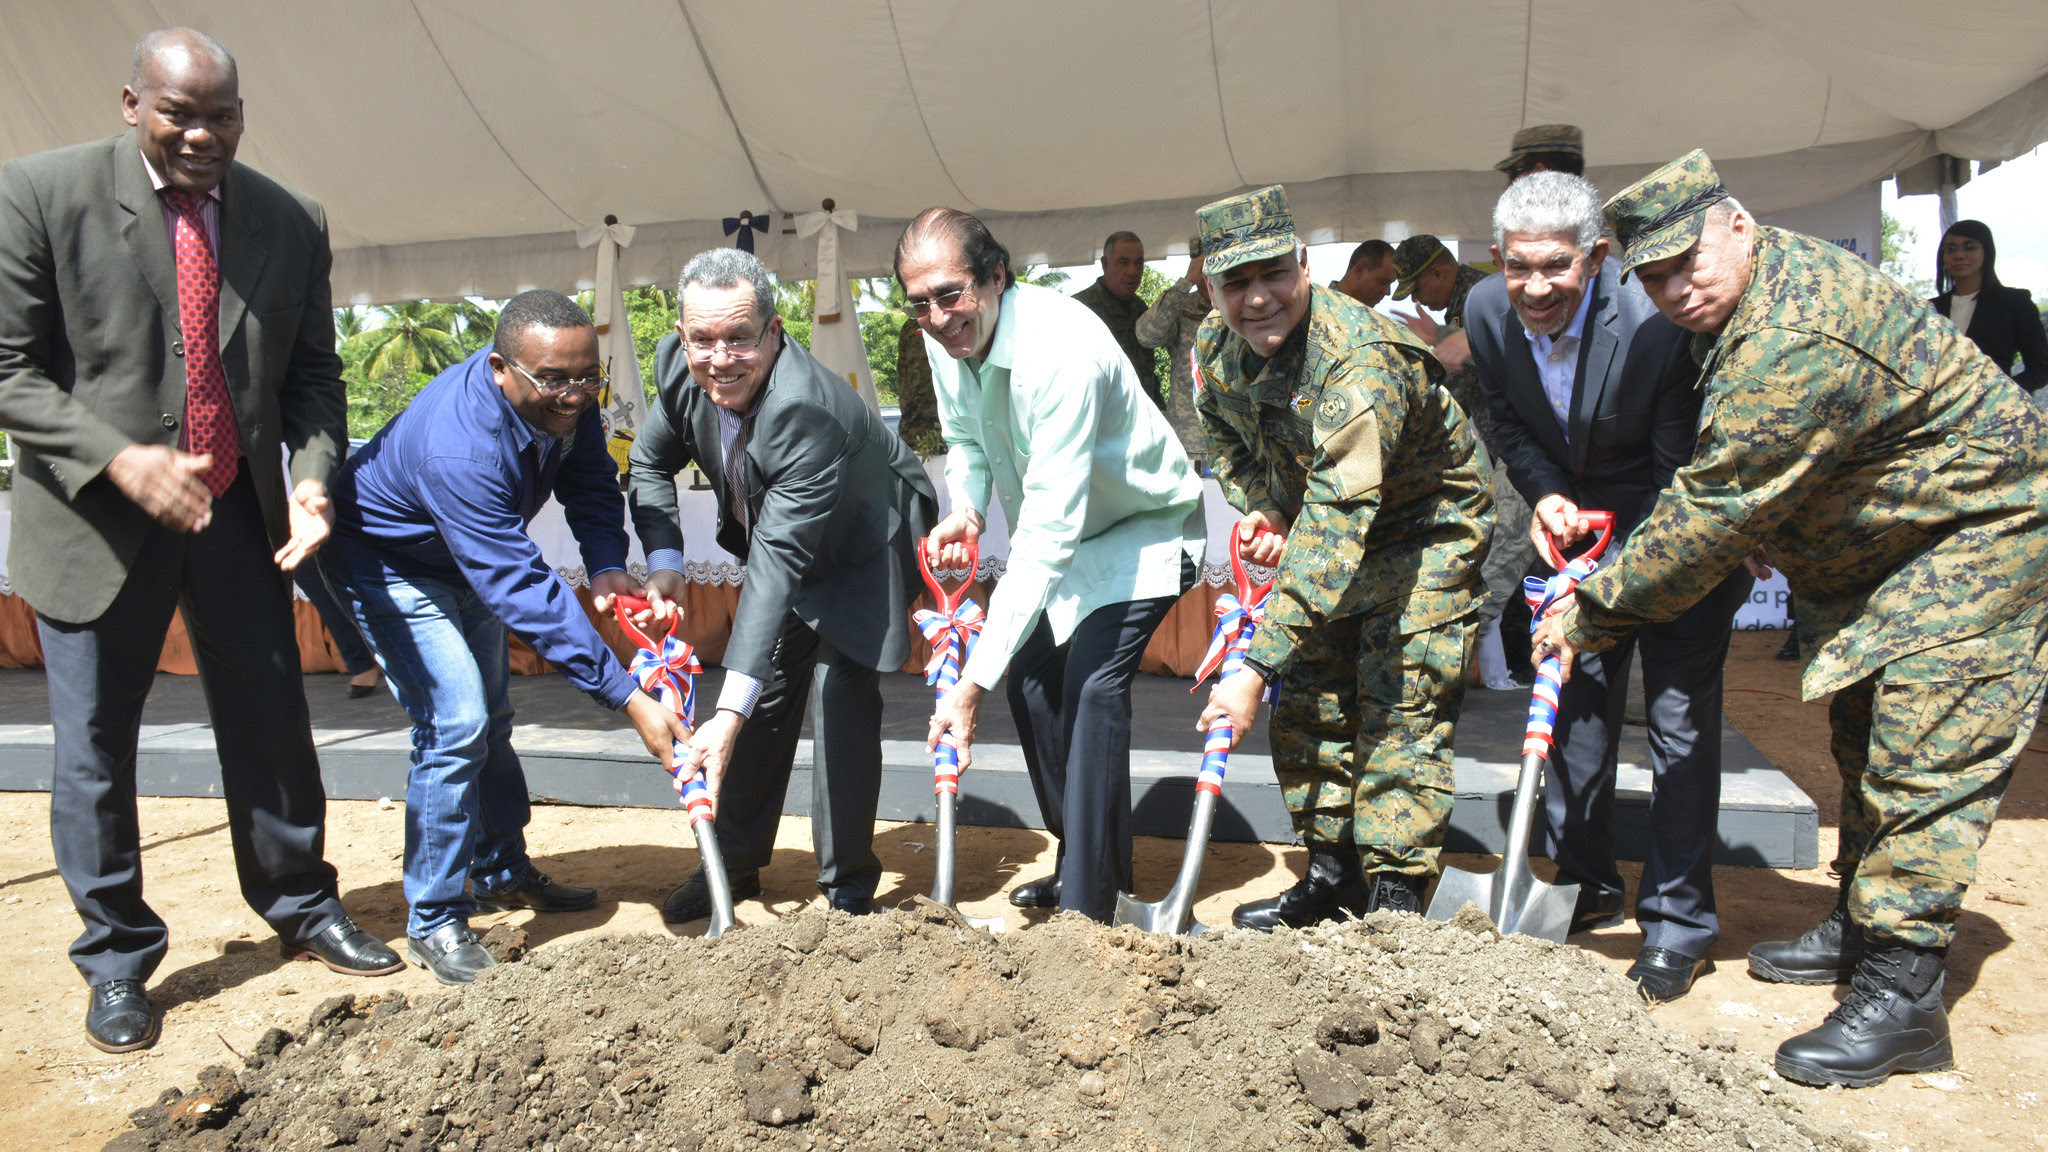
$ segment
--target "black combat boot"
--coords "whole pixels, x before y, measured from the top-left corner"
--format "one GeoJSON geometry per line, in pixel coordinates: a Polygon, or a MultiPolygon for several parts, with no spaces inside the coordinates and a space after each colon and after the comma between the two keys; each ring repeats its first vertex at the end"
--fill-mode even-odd
{"type": "Polygon", "coordinates": [[[1423,894],[1428,878],[1389,871],[1371,873],[1368,910],[1406,912],[1421,915],[1424,909],[1423,894]]]}
{"type": "Polygon", "coordinates": [[[1239,905],[1231,918],[1236,927],[1268,932],[1279,926],[1298,928],[1326,920],[1362,915],[1368,910],[1370,893],[1363,877],[1355,847],[1345,846],[1311,846],[1307,876],[1277,897],[1239,905]]]}
{"type": "Polygon", "coordinates": [[[1754,977],[1765,981],[1808,985],[1848,983],[1863,954],[1862,930],[1851,919],[1846,906],[1847,888],[1846,882],[1836,905],[1827,918],[1795,940],[1764,942],[1753,947],[1748,954],[1749,973],[1754,977]]]}
{"type": "Polygon", "coordinates": [[[1850,992],[1819,1027],[1783,1042],[1774,1062],[1780,1076],[1806,1084],[1866,1087],[1880,1083],[1894,1073],[1939,1071],[1954,1066],[1949,1024],[1942,998],[1944,952],[1888,943],[1867,946],[1852,976],[1850,992]]]}

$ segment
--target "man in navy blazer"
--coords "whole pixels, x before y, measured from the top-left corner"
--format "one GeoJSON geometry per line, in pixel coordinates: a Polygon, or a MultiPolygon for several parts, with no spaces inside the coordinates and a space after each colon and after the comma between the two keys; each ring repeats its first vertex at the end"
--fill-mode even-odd
{"type": "MultiPolygon", "coordinates": [[[[1576,517],[1581,509],[1615,514],[1615,548],[1646,516],[1657,494],[1692,453],[1701,401],[1687,333],[1662,317],[1637,285],[1625,283],[1601,233],[1600,196],[1584,178],[1561,172],[1537,172],[1512,184],[1495,207],[1493,252],[1503,271],[1474,288],[1466,305],[1467,331],[1510,479],[1535,511],[1532,534],[1574,543],[1585,535],[1576,517]]],[[[1711,874],[1719,795],[1722,673],[1733,615],[1748,595],[1752,579],[1741,571],[1676,621],[1640,629],[1654,778],[1650,850],[1638,892],[1637,917],[1646,942],[1629,975],[1653,1003],[1684,995],[1718,935],[1711,874]]],[[[1614,858],[1613,795],[1618,745],[1627,697],[1634,638],[1601,654],[1582,656],[1560,696],[1553,769],[1546,793],[1547,847],[1565,879],[1581,885],[1573,932],[1620,923],[1625,889],[1614,858]]]]}
{"type": "MultiPolygon", "coordinates": [[[[921,462],[849,385],[784,334],[766,269],[751,253],[714,248],[689,260],[679,277],[677,332],[663,337],[656,351],[657,399],[631,450],[628,500],[650,564],[646,595],[659,611],[678,610],[685,583],[675,475],[694,463],[719,497],[717,543],[747,564],[723,660],[725,678],[712,709],[701,706],[690,755],[703,768],[718,805],[714,824],[735,900],[755,896],[771,853],[814,674],[820,682],[814,723],[812,809],[819,886],[832,908],[867,913],[882,871],[871,844],[882,771],[880,671],[900,669],[911,654],[909,614],[919,583],[916,548],[936,517],[936,496],[921,462]]],[[[664,921],[681,924],[710,914],[710,896],[700,869],[663,903],[664,921]]]]}

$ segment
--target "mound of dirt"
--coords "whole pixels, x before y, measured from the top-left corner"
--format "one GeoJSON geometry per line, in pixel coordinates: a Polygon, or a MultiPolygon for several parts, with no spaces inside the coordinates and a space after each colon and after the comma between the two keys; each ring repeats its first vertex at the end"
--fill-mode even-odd
{"type": "Polygon", "coordinates": [[[1473,909],[1453,925],[1384,913],[1344,926],[1263,935],[1225,931],[1187,940],[1099,926],[1074,915],[999,937],[968,928],[953,911],[920,899],[916,909],[862,918],[815,912],[715,939],[606,938],[532,952],[461,990],[407,1004],[401,996],[339,997],[320,1006],[299,1038],[272,1030],[240,1070],[208,1068],[190,1094],[171,1090],[108,1150],[260,1149],[821,1150],[862,1149],[1262,1149],[1293,1146],[1431,1150],[1866,1149],[1863,1140],[1809,1122],[1758,1060],[1668,1034],[1643,1009],[1628,984],[1576,949],[1497,934],[1473,909]]]}

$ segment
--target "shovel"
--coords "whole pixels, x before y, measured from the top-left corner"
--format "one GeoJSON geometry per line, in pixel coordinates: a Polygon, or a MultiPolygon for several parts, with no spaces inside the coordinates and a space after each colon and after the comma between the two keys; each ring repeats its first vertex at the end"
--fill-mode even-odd
{"type": "MultiPolygon", "coordinates": [[[[1213,723],[1206,732],[1205,747],[1196,786],[1196,798],[1182,863],[1174,884],[1163,900],[1146,904],[1125,893],[1119,893],[1113,924],[1134,926],[1149,932],[1195,935],[1207,929],[1193,917],[1192,906],[1235,731],[1226,718],[1213,723]]],[[[1242,559],[1238,534],[1231,532],[1230,554],[1237,595],[1221,594],[1214,608],[1219,620],[1209,649],[1196,671],[1193,692],[1220,666],[1219,680],[1240,669],[1258,623],[1263,619],[1265,601],[1274,581],[1253,588],[1242,559]]]]}
{"type": "MultiPolygon", "coordinates": [[[[926,670],[927,683],[933,684],[940,699],[956,684],[982,627],[983,610],[965,596],[978,563],[978,545],[968,542],[968,576],[950,597],[934,575],[922,542],[917,547],[921,574],[937,605],[936,610],[919,609],[911,617],[933,649],[926,670]]],[[[959,746],[950,732],[943,736],[934,752],[935,783],[934,790],[938,806],[936,872],[930,899],[959,913],[954,895],[959,764],[959,746]]],[[[1002,917],[986,918],[961,914],[969,925],[995,934],[1005,927],[1002,917]]]]}
{"type": "MultiPolygon", "coordinates": [[[[1502,864],[1494,873],[1482,875],[1453,868],[1444,870],[1426,914],[1430,920],[1450,921],[1468,901],[1486,913],[1502,934],[1521,934],[1561,943],[1567,938],[1580,885],[1546,883],[1537,879],[1529,867],[1528,850],[1535,805],[1542,783],[1542,776],[1553,742],[1561,663],[1554,654],[1540,663],[1531,701],[1518,782],[1502,864]]],[[[1580,512],[1581,523],[1599,534],[1584,554],[1567,563],[1552,540],[1544,539],[1546,557],[1559,574],[1547,581],[1533,576],[1525,579],[1525,596],[1532,608],[1532,630],[1548,609],[1593,571],[1612,534],[1613,516],[1606,512],[1580,512]]]]}
{"type": "MultiPolygon", "coordinates": [[[[657,642],[632,622],[631,613],[645,611],[650,606],[645,599],[620,594],[613,599],[614,614],[622,630],[638,648],[629,668],[643,690],[694,726],[694,676],[702,671],[691,646],[673,635],[681,615],[670,616],[667,632],[657,642]]],[[[705,937],[718,937],[735,924],[730,887],[713,826],[709,790],[701,770],[693,772],[681,787],[681,800],[690,821],[700,853],[700,865],[714,906],[705,937]]],[[[673,773],[680,776],[687,747],[679,740],[672,747],[673,773]]]]}

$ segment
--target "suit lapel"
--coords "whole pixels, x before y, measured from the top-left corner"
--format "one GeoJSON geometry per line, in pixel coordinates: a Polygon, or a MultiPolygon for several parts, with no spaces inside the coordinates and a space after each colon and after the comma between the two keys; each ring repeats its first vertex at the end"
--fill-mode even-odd
{"type": "Polygon", "coordinates": [[[242,322],[250,300],[254,297],[267,254],[260,242],[262,222],[253,211],[246,210],[239,202],[233,170],[221,186],[222,198],[219,207],[219,262],[221,279],[218,318],[219,339],[223,353],[242,322]]]}
{"type": "Polygon", "coordinates": [[[133,131],[116,139],[112,147],[116,201],[127,216],[121,227],[122,237],[142,277],[155,294],[172,330],[179,330],[180,315],[175,258],[160,199],[151,184],[133,131]]]}
{"type": "Polygon", "coordinates": [[[1617,280],[1610,265],[1603,268],[1596,286],[1597,295],[1582,343],[1580,363],[1574,384],[1570,449],[1573,475],[1582,475],[1585,468],[1591,425],[1609,383],[1609,373],[1618,344],[1617,326],[1619,307],[1617,280]]]}

